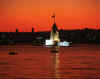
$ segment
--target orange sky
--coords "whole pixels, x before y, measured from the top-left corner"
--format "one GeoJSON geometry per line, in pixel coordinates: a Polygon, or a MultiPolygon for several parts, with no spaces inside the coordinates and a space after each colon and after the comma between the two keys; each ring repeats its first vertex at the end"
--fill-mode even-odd
{"type": "Polygon", "coordinates": [[[53,12],[57,13],[56,14],[56,22],[59,28],[68,29],[77,29],[89,27],[90,28],[100,28],[100,0],[0,0],[0,31],[15,31],[16,27],[17,28],[21,31],[31,31],[31,28],[34,27],[35,29],[35,31],[39,31],[50,30],[52,25],[53,21],[51,18],[53,12]]]}

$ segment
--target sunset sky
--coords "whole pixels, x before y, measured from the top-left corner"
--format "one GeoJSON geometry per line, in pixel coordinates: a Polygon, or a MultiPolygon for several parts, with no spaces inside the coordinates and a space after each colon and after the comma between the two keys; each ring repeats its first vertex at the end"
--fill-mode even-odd
{"type": "Polygon", "coordinates": [[[59,29],[74,29],[89,28],[99,28],[100,30],[100,0],[0,0],[0,32],[4,31],[8,32],[11,31],[15,31],[16,28],[18,28],[21,32],[26,31],[31,31],[31,28],[34,27],[35,29],[35,31],[41,31],[50,30],[52,26],[53,20],[52,21],[51,17],[54,11],[56,14],[56,22],[59,29]]]}

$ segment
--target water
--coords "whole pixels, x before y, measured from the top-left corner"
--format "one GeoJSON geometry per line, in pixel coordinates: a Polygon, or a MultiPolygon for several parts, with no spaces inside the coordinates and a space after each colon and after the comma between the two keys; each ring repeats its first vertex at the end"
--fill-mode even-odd
{"type": "Polygon", "coordinates": [[[48,48],[40,46],[22,45],[23,46],[19,45],[15,46],[1,46],[0,49],[0,79],[100,79],[100,48],[99,50],[100,45],[73,45],[73,47],[65,47],[59,48],[59,52],[57,53],[52,53],[50,52],[51,48],[48,48]],[[9,51],[14,51],[19,53],[16,55],[8,55],[9,51]]]}

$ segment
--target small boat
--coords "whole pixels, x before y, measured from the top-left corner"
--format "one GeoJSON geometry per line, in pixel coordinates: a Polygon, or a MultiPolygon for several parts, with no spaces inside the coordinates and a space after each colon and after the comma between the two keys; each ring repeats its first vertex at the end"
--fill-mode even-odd
{"type": "Polygon", "coordinates": [[[8,53],[10,54],[8,55],[17,55],[19,53],[12,51],[8,53]]]}

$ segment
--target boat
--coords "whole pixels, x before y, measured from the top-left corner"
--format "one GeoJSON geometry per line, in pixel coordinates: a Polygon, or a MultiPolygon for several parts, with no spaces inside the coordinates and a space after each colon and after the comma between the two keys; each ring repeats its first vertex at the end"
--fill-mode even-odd
{"type": "Polygon", "coordinates": [[[8,55],[17,55],[19,53],[12,51],[8,53],[10,54],[8,55]]]}

